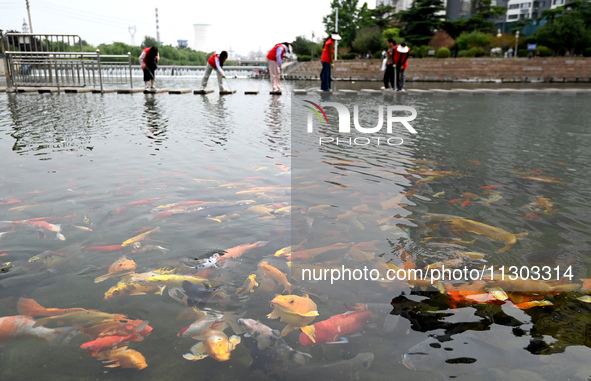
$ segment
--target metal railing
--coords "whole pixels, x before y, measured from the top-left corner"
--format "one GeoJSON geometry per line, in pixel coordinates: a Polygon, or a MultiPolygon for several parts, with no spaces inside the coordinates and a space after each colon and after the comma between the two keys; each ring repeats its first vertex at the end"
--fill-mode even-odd
{"type": "Polygon", "coordinates": [[[103,84],[128,84],[133,88],[132,75],[131,54],[125,55],[101,55],[99,50],[95,53],[67,52],[19,52],[5,51],[8,63],[12,86],[16,88],[21,87],[42,86],[59,88],[64,86],[71,87],[97,86],[103,88],[103,84]]]}

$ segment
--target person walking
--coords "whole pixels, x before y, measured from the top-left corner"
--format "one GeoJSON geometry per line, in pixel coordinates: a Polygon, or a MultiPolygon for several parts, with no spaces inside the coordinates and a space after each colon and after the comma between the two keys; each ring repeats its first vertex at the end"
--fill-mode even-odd
{"type": "Polygon", "coordinates": [[[290,43],[284,42],[275,45],[269,52],[267,56],[268,67],[272,85],[274,92],[281,92],[280,81],[280,73],[282,66],[283,61],[286,57],[286,54],[291,54],[289,49],[290,43]]]}
{"type": "Polygon", "coordinates": [[[388,38],[388,50],[386,53],[386,67],[383,79],[384,86],[383,89],[387,90],[391,88],[396,91],[394,83],[394,54],[395,42],[392,38],[388,38]]]}
{"type": "Polygon", "coordinates": [[[320,75],[321,77],[321,90],[326,91],[331,91],[331,69],[333,61],[334,54],[334,50],[335,42],[331,34],[325,42],[324,45],[321,57],[322,70],[320,75]]]}
{"type": "Polygon", "coordinates": [[[393,54],[394,63],[396,66],[396,73],[395,71],[396,79],[396,83],[397,91],[405,91],[404,87],[405,85],[405,70],[407,69],[409,53],[410,49],[405,42],[403,42],[394,48],[394,56],[393,54]]]}
{"type": "Polygon", "coordinates": [[[140,65],[143,71],[143,75],[145,84],[145,89],[148,89],[148,83],[151,82],[151,89],[155,89],[155,71],[157,68],[157,63],[160,58],[157,46],[152,46],[144,49],[139,57],[140,65]]]}
{"type": "Polygon", "coordinates": [[[222,67],[228,56],[228,54],[226,51],[222,51],[219,55],[215,53],[210,56],[207,61],[206,69],[202,81],[201,86],[201,90],[205,90],[210,76],[212,71],[215,69],[217,74],[217,79],[220,92],[225,91],[223,87],[223,82],[222,78],[225,78],[225,74],[223,71],[222,67]]]}

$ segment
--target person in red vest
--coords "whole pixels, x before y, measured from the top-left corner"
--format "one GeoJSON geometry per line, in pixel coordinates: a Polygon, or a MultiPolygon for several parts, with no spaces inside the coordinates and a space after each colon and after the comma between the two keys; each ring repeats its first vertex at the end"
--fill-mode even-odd
{"type": "Polygon", "coordinates": [[[157,68],[157,63],[160,58],[157,46],[152,46],[144,49],[139,57],[140,65],[143,71],[143,75],[145,84],[145,89],[148,89],[148,84],[151,80],[151,89],[155,89],[155,71],[157,68]]]}
{"type": "Polygon", "coordinates": [[[281,91],[280,82],[280,73],[282,66],[283,61],[286,57],[286,54],[290,54],[290,43],[284,42],[275,45],[269,52],[267,56],[268,68],[271,79],[273,90],[277,92],[281,91]]]}
{"type": "Polygon", "coordinates": [[[405,44],[407,43],[403,42],[394,48],[394,63],[396,66],[396,83],[397,91],[405,91],[404,87],[405,83],[405,71],[407,67],[410,48],[405,44]]]}
{"type": "Polygon", "coordinates": [[[320,74],[321,78],[321,90],[326,91],[331,91],[331,69],[333,61],[334,53],[334,49],[335,45],[332,36],[330,36],[325,42],[322,53],[321,58],[322,69],[320,74]]]}
{"type": "Polygon", "coordinates": [[[202,81],[201,86],[201,90],[205,90],[208,82],[209,77],[214,69],[216,70],[219,89],[220,91],[224,91],[222,78],[225,78],[225,74],[223,71],[222,67],[228,56],[228,54],[226,51],[222,51],[219,55],[215,53],[208,58],[206,67],[204,75],[202,81]]]}

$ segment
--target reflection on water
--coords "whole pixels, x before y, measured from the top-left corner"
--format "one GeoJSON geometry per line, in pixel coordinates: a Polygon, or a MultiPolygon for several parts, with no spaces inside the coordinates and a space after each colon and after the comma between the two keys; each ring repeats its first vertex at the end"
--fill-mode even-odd
{"type": "MultiPolygon", "coordinates": [[[[591,368],[568,369],[575,357],[555,356],[571,346],[587,345],[586,328],[589,282],[589,208],[582,200],[589,200],[588,188],[578,186],[588,169],[587,150],[591,142],[585,134],[586,111],[580,111],[586,98],[514,97],[490,97],[387,95],[356,97],[346,95],[296,96],[291,109],[304,110],[304,99],[316,102],[339,102],[351,110],[358,104],[363,128],[375,126],[377,105],[393,103],[416,107],[419,117],[411,124],[420,132],[415,136],[395,128],[392,135],[403,138],[404,144],[398,148],[376,143],[383,131],[372,134],[372,144],[348,142],[362,134],[337,134],[338,116],[333,107],[324,107],[329,122],[314,123],[315,134],[306,134],[306,112],[302,112],[292,120],[293,203],[302,209],[292,217],[293,242],[305,248],[292,254],[294,276],[317,279],[354,273],[363,269],[376,272],[375,282],[348,281],[305,283],[314,293],[322,289],[328,299],[347,300],[349,306],[355,303],[393,303],[392,314],[403,317],[412,330],[430,334],[431,339],[401,335],[391,340],[416,341],[403,347],[391,345],[387,353],[418,374],[412,378],[457,377],[464,379],[506,379],[509,371],[513,380],[529,377],[551,379],[569,374],[583,379],[591,375],[591,368]],[[436,279],[444,268],[474,270],[477,278],[461,276],[449,282],[436,279]],[[501,266],[515,266],[525,281],[498,280],[501,266]],[[502,335],[517,338],[523,345],[511,353],[514,364],[504,359],[510,340],[492,340],[502,335]],[[423,270],[424,279],[388,281],[388,271],[398,271],[399,278],[423,270]],[[543,370],[536,355],[553,355],[552,360],[543,360],[561,371],[543,370]],[[534,271],[552,274],[547,282],[535,280],[534,271]],[[484,268],[493,276],[479,276],[484,268]]],[[[386,369],[376,362],[372,369],[386,369]]]]}
{"type": "MultiPolygon", "coordinates": [[[[159,100],[155,94],[145,94],[145,109],[142,115],[142,120],[145,120],[147,129],[146,134],[146,138],[153,140],[154,146],[161,146],[166,139],[166,133],[168,120],[162,116],[159,105],[158,104],[159,100]]],[[[159,148],[155,149],[159,151],[159,148]]]]}
{"type": "Polygon", "coordinates": [[[191,378],[198,372],[220,379],[270,380],[309,379],[406,379],[585,379],[590,376],[588,331],[589,209],[587,107],[585,98],[537,96],[358,96],[345,95],[269,96],[264,88],[258,96],[242,96],[254,83],[234,81],[235,95],[7,94],[0,98],[0,146],[4,167],[0,177],[0,317],[32,316],[42,326],[18,330],[0,324],[2,371],[7,379],[102,379],[146,379],[191,378]],[[334,108],[325,107],[329,124],[315,122],[316,133],[305,134],[307,111],[301,99],[359,106],[361,125],[376,126],[376,105],[403,104],[417,108],[416,137],[397,124],[392,134],[405,140],[401,146],[318,144],[317,136],[334,136],[338,118],[334,108]],[[487,281],[424,282],[388,281],[387,271],[443,266],[475,269],[505,266],[559,266],[559,280],[516,284],[487,281]],[[328,275],[333,270],[377,270],[377,280],[301,281],[303,267],[328,275]],[[246,338],[240,319],[255,319],[268,326],[246,338]],[[310,344],[308,325],[314,325],[316,345],[310,344]],[[73,308],[101,311],[75,315],[73,308]],[[573,279],[564,278],[566,267],[572,267],[573,279]],[[225,345],[214,351],[212,337],[225,345]],[[289,332],[281,339],[270,329],[289,332]]]}

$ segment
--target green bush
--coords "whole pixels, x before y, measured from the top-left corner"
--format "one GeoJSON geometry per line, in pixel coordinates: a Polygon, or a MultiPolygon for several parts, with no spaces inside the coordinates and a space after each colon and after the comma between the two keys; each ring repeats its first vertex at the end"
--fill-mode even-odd
{"type": "Polygon", "coordinates": [[[382,57],[382,52],[380,51],[376,51],[378,52],[374,53],[373,58],[377,59],[381,59],[382,57]]]}
{"type": "Polygon", "coordinates": [[[518,57],[528,57],[530,51],[526,49],[519,49],[518,52],[518,57]]]}
{"type": "Polygon", "coordinates": [[[491,35],[476,31],[474,31],[469,33],[464,31],[460,36],[456,38],[455,42],[460,50],[465,50],[470,49],[476,47],[484,47],[490,44],[492,39],[492,35],[491,35]]]}
{"type": "Polygon", "coordinates": [[[460,50],[458,53],[458,57],[465,58],[473,57],[475,56],[471,55],[471,52],[467,50],[460,50]]]}
{"type": "Polygon", "coordinates": [[[553,51],[549,48],[544,46],[538,46],[537,49],[538,52],[541,57],[548,57],[553,55],[553,51]]]}
{"type": "Polygon", "coordinates": [[[471,57],[481,57],[486,55],[486,51],[483,48],[479,47],[474,47],[468,50],[470,51],[471,57]]]}
{"type": "Polygon", "coordinates": [[[450,49],[443,47],[439,49],[438,49],[436,53],[436,58],[449,58],[451,55],[450,49]]]}
{"type": "Polygon", "coordinates": [[[358,54],[357,53],[349,52],[351,53],[346,53],[342,55],[342,59],[345,60],[352,60],[356,58],[358,54]]]}
{"type": "Polygon", "coordinates": [[[302,56],[298,56],[298,60],[299,62],[303,62],[310,61],[311,60],[311,56],[307,55],[300,55],[302,56]]]}
{"type": "Polygon", "coordinates": [[[586,57],[591,57],[591,47],[589,47],[583,50],[583,56],[586,57]]]}

